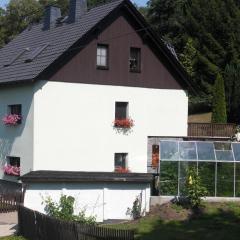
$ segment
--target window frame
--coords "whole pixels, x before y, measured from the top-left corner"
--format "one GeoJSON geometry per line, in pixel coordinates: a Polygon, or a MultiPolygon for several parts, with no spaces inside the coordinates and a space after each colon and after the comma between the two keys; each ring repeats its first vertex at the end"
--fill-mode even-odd
{"type": "Polygon", "coordinates": [[[107,44],[98,43],[97,45],[96,58],[96,68],[100,70],[109,70],[109,45],[107,44]],[[99,55],[98,54],[98,49],[101,48],[101,47],[106,49],[106,66],[100,65],[98,65],[98,56],[100,56],[100,58],[103,56],[99,55]]]}
{"type": "Polygon", "coordinates": [[[12,156],[7,156],[7,162],[10,166],[14,166],[15,165],[11,164],[11,161],[17,161],[17,167],[20,167],[21,165],[21,158],[20,157],[12,156]]]}
{"type": "Polygon", "coordinates": [[[21,117],[17,122],[17,124],[21,124],[22,122],[22,104],[11,104],[9,105],[8,106],[8,114],[16,114],[20,116],[21,117]],[[17,110],[17,107],[20,109],[17,111],[14,110],[15,106],[17,110]]]}
{"type": "Polygon", "coordinates": [[[139,47],[130,47],[129,60],[129,71],[133,73],[141,73],[141,48],[139,47]],[[137,59],[137,66],[134,70],[134,68],[131,68],[132,52],[133,51],[137,51],[138,54],[137,59]]]}
{"type": "Polygon", "coordinates": [[[118,167],[120,167],[126,169],[128,168],[128,153],[124,152],[116,152],[118,153],[114,153],[114,171],[116,172],[118,167]],[[123,164],[126,166],[116,166],[116,159],[117,155],[121,155],[122,159],[124,156],[125,160],[124,158],[125,163],[123,164]]]}
{"type": "Polygon", "coordinates": [[[115,120],[117,120],[128,119],[129,117],[129,102],[125,102],[121,101],[120,103],[120,101],[116,101],[115,104],[115,120]],[[126,117],[122,118],[117,117],[118,113],[117,115],[117,104],[121,103],[119,104],[121,104],[125,103],[126,105],[126,109],[125,110],[126,112],[125,113],[126,117]]]}

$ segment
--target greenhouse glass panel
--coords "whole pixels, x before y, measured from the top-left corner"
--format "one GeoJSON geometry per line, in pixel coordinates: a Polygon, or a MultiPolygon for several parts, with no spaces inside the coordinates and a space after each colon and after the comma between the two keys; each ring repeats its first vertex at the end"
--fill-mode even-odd
{"type": "Polygon", "coordinates": [[[179,180],[180,193],[179,194],[183,196],[184,195],[186,195],[186,187],[185,189],[187,178],[187,173],[189,168],[194,167],[196,168],[197,166],[197,162],[181,161],[180,163],[179,180]]]}
{"type": "Polygon", "coordinates": [[[161,160],[177,160],[179,159],[178,148],[178,142],[176,141],[160,141],[160,152],[161,160]]]}
{"type": "Polygon", "coordinates": [[[240,163],[236,163],[235,166],[235,175],[236,173],[235,178],[235,195],[236,197],[240,197],[240,163]]]}
{"type": "Polygon", "coordinates": [[[208,192],[207,196],[215,196],[215,171],[216,163],[214,162],[199,162],[198,165],[198,173],[201,180],[202,185],[206,188],[208,192]]]}
{"type": "Polygon", "coordinates": [[[234,195],[234,163],[217,163],[217,196],[222,197],[233,197],[234,195]]]}
{"type": "Polygon", "coordinates": [[[234,156],[236,161],[240,161],[240,144],[238,143],[232,143],[233,153],[234,151],[234,156]]]}
{"type": "Polygon", "coordinates": [[[182,160],[197,160],[196,150],[196,146],[195,142],[179,142],[179,146],[180,158],[182,160]]]}
{"type": "Polygon", "coordinates": [[[160,163],[160,187],[159,185],[160,191],[160,195],[170,196],[173,195],[177,195],[178,191],[178,162],[169,161],[165,161],[160,163]]]}
{"type": "Polygon", "coordinates": [[[214,142],[215,151],[216,150],[223,150],[221,151],[227,150],[231,150],[231,143],[229,142],[214,142]]]}
{"type": "Polygon", "coordinates": [[[198,160],[204,160],[215,161],[214,147],[213,143],[209,142],[196,142],[197,146],[198,160]]]}
{"type": "Polygon", "coordinates": [[[225,150],[221,151],[217,150],[219,151],[216,151],[216,159],[220,161],[234,161],[233,154],[231,150],[229,151],[230,150],[225,150]]]}

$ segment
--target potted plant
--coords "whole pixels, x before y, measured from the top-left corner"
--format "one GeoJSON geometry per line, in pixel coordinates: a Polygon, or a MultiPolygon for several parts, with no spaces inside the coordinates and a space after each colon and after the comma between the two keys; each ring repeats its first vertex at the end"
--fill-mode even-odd
{"type": "Polygon", "coordinates": [[[125,134],[129,133],[131,129],[132,129],[134,125],[134,121],[129,117],[130,118],[122,119],[115,119],[113,123],[113,128],[118,132],[123,132],[121,133],[125,134]]]}
{"type": "Polygon", "coordinates": [[[13,166],[8,164],[6,165],[5,165],[3,169],[5,174],[7,175],[16,176],[20,176],[20,167],[16,166],[13,166]]]}
{"type": "Polygon", "coordinates": [[[19,124],[21,120],[21,116],[17,114],[9,114],[5,116],[4,116],[2,120],[5,125],[13,125],[11,126],[17,125],[19,124]]]}
{"type": "Polygon", "coordinates": [[[118,166],[120,167],[116,167],[115,170],[115,172],[120,173],[130,173],[131,172],[128,168],[122,167],[118,166]]]}

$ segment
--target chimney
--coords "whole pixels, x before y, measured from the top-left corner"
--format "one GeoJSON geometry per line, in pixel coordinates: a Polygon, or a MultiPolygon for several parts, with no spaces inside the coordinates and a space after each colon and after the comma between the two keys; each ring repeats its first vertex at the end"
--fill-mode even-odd
{"type": "Polygon", "coordinates": [[[56,20],[61,17],[61,12],[60,8],[59,8],[55,6],[54,6],[49,5],[45,7],[45,13],[43,25],[43,30],[49,30],[53,25],[54,23],[55,25],[56,20]]]}
{"type": "Polygon", "coordinates": [[[69,11],[68,22],[71,23],[75,22],[76,21],[83,15],[87,12],[87,0],[70,0],[69,11]]]}

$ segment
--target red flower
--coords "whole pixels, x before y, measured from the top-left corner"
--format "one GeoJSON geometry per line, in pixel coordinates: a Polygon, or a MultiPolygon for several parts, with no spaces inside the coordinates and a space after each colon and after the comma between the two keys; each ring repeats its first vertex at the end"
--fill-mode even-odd
{"type": "Polygon", "coordinates": [[[2,120],[5,125],[17,125],[21,119],[21,116],[17,114],[8,114],[10,115],[6,115],[2,120]]]}
{"type": "Polygon", "coordinates": [[[115,172],[120,173],[130,173],[131,172],[128,168],[120,167],[116,167],[115,170],[115,172]]]}
{"type": "Polygon", "coordinates": [[[134,121],[130,118],[126,118],[128,119],[115,119],[114,123],[114,127],[123,128],[132,128],[134,125],[134,121]]]}

